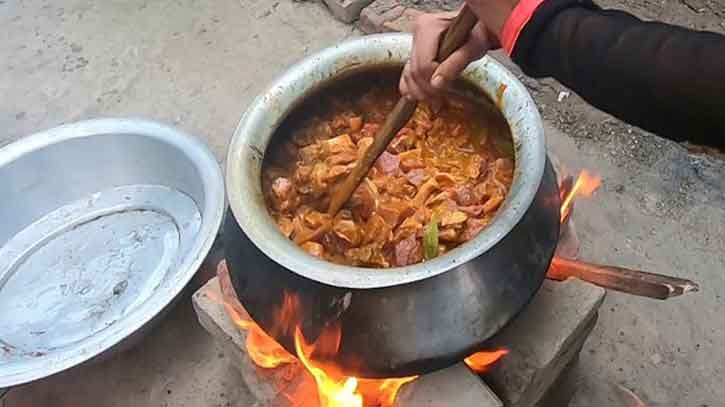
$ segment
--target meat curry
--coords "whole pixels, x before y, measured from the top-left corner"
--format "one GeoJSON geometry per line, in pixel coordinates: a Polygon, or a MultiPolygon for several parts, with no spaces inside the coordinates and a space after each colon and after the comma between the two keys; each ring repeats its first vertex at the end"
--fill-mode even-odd
{"type": "Polygon", "coordinates": [[[379,268],[411,265],[443,254],[472,239],[490,223],[506,197],[513,180],[514,150],[508,126],[498,110],[463,96],[450,94],[436,111],[426,104],[421,104],[408,124],[397,135],[348,202],[333,219],[326,214],[331,193],[350,171],[372,142],[379,128],[397,100],[396,72],[365,77],[359,74],[312,98],[286,120],[269,149],[263,167],[262,187],[270,213],[284,235],[293,240],[311,255],[339,264],[379,268]]]}

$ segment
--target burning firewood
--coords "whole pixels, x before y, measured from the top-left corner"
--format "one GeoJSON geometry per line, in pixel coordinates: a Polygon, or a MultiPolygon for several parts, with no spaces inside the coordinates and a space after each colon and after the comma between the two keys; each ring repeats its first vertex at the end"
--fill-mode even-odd
{"type": "Polygon", "coordinates": [[[689,280],[658,274],[612,266],[604,266],[556,257],[554,257],[546,277],[556,280],[565,280],[571,277],[575,277],[600,286],[631,294],[663,300],[682,295],[686,293],[699,291],[699,284],[689,280]]]}
{"type": "MultiPolygon", "coordinates": [[[[358,407],[362,406],[393,407],[396,396],[404,384],[417,380],[418,376],[381,379],[368,379],[344,376],[332,361],[339,349],[342,333],[340,324],[331,324],[325,328],[316,341],[309,343],[297,325],[294,334],[296,355],[290,354],[270,336],[265,333],[250,317],[234,293],[225,261],[221,261],[216,269],[222,298],[208,295],[206,296],[224,306],[227,314],[237,327],[247,333],[245,345],[247,353],[254,364],[262,371],[266,373],[278,391],[278,397],[282,403],[273,405],[286,405],[290,401],[294,401],[296,407],[358,407]],[[301,370],[305,371],[309,374],[299,374],[301,370]]],[[[473,354],[466,358],[465,362],[471,370],[479,374],[483,373],[508,353],[507,349],[499,349],[488,352],[484,351],[473,354]]],[[[287,295],[278,317],[280,324],[289,318],[299,304],[292,295],[287,295]]]]}
{"type": "Polygon", "coordinates": [[[561,178],[559,187],[561,201],[560,220],[562,225],[559,244],[556,255],[551,264],[547,274],[547,278],[560,281],[573,277],[607,288],[635,295],[664,300],[690,292],[698,291],[699,287],[696,283],[689,280],[619,267],[591,264],[564,257],[560,255],[575,255],[578,251],[578,243],[570,224],[574,201],[579,196],[591,196],[601,184],[601,178],[586,171],[582,170],[576,180],[570,176],[561,178]]]}

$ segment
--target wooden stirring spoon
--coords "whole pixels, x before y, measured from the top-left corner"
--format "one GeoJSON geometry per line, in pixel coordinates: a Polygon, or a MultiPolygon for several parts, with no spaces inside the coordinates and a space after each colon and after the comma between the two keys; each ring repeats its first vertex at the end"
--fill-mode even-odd
{"type": "MultiPolygon", "coordinates": [[[[379,156],[385,151],[392,140],[411,118],[418,105],[417,101],[401,97],[375,138],[373,142],[344,181],[333,192],[327,214],[334,217],[355,191],[379,156]]],[[[471,31],[477,23],[477,18],[468,6],[464,6],[444,35],[438,50],[436,61],[441,62],[445,60],[454,52],[465,44],[471,31]]]]}

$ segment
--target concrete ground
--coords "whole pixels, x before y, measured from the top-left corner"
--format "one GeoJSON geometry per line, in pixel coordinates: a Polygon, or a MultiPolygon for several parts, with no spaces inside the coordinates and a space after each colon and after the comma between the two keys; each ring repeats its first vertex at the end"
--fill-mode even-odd
{"type": "Polygon", "coordinates": [[[79,407],[90,406],[117,407],[143,406],[168,407],[180,406],[249,407],[254,404],[254,398],[243,384],[241,374],[215,346],[210,336],[198,326],[190,301],[186,298],[141,344],[108,360],[79,367],[59,374],[54,377],[11,390],[0,405],[4,407],[26,406],[31,407],[79,407]]]}
{"type": "MultiPolygon", "coordinates": [[[[248,0],[132,0],[99,2],[88,0],[0,0],[0,22],[6,34],[0,42],[0,146],[59,123],[100,116],[139,116],[171,123],[202,137],[222,162],[227,142],[246,106],[268,82],[303,56],[358,33],[332,20],[324,9],[315,2],[248,0]]],[[[654,138],[596,137],[575,140],[549,125],[550,148],[572,171],[584,167],[602,175],[605,183],[594,199],[579,202],[575,219],[583,245],[581,258],[692,278],[702,283],[702,292],[666,302],[641,299],[610,292],[601,313],[600,320],[582,356],[581,385],[573,406],[621,406],[611,385],[619,383],[639,394],[650,406],[721,406],[725,397],[721,374],[725,361],[725,307],[720,292],[725,292],[725,238],[720,228],[725,222],[725,167],[721,161],[690,155],[680,146],[654,138]]],[[[3,407],[30,406],[198,406],[252,406],[241,380],[196,322],[187,297],[139,347],[105,362],[84,366],[12,391],[0,403],[3,407]]],[[[598,128],[604,133],[608,127],[605,120],[598,128]]]]}

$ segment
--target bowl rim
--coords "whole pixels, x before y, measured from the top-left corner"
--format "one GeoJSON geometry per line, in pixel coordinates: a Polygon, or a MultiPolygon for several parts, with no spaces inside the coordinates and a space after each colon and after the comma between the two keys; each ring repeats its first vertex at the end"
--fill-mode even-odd
{"type": "Polygon", "coordinates": [[[203,190],[205,201],[203,207],[199,208],[202,215],[202,223],[188,253],[178,267],[178,272],[168,284],[161,285],[156,293],[111,326],[71,346],[66,350],[37,357],[30,361],[14,362],[11,372],[0,370],[0,389],[9,388],[44,378],[76,366],[93,359],[116,346],[151,322],[179,297],[183,290],[195,275],[212,246],[221,226],[225,205],[225,194],[221,169],[213,154],[201,140],[179,129],[155,122],[138,118],[98,118],[66,124],[27,136],[0,149],[0,167],[35,151],[73,139],[108,135],[131,134],[150,137],[179,149],[195,164],[204,183],[203,190]]]}
{"type": "Polygon", "coordinates": [[[522,83],[502,65],[489,56],[471,64],[462,76],[497,102],[512,130],[516,155],[515,175],[511,190],[492,223],[472,240],[435,259],[409,266],[384,269],[376,269],[339,265],[309,255],[282,234],[267,211],[261,189],[261,166],[265,151],[274,133],[291,111],[319,87],[342,75],[369,65],[402,65],[409,59],[412,35],[397,33],[371,35],[352,39],[308,57],[292,67],[257,97],[242,117],[229,144],[226,163],[226,183],[229,202],[235,218],[241,229],[259,250],[278,264],[302,276],[329,286],[352,289],[381,288],[405,284],[433,277],[446,272],[479,256],[501,241],[521,219],[531,205],[542,181],[546,159],[546,143],[542,121],[535,103],[522,83]]]}

